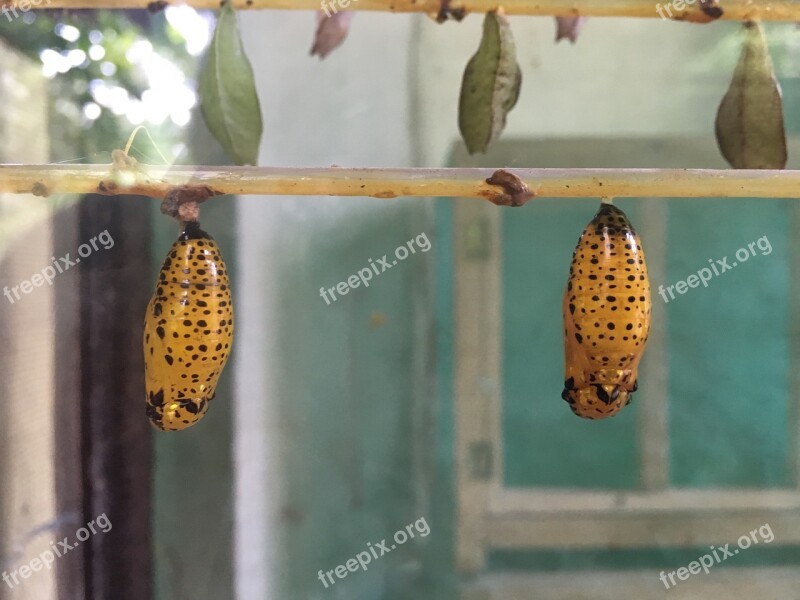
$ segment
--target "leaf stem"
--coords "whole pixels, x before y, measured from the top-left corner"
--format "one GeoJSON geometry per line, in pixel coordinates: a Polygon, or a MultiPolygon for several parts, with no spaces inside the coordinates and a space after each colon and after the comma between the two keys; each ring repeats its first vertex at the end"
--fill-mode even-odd
{"type": "Polygon", "coordinates": [[[507,186],[486,183],[496,172],[519,179],[531,197],[753,197],[800,198],[800,171],[788,170],[618,169],[541,169],[525,168],[500,171],[483,168],[419,169],[343,168],[305,168],[137,165],[130,167],[115,165],[0,165],[0,193],[32,193],[41,197],[57,193],[121,195],[128,194],[163,198],[167,197],[199,201],[223,194],[300,196],[319,195],[389,198],[409,196],[482,198],[498,204],[512,204],[507,186]]]}
{"type": "MultiPolygon", "coordinates": [[[[652,18],[669,18],[685,21],[708,21],[718,18],[730,20],[755,20],[800,21],[800,2],[796,0],[699,0],[693,3],[684,3],[685,8],[678,10],[667,0],[659,4],[651,0],[453,0],[446,2],[440,0],[351,0],[346,10],[405,12],[420,12],[440,16],[444,12],[457,17],[467,13],[484,13],[495,10],[501,5],[506,15],[621,17],[652,18]],[[655,9],[661,7],[664,17],[655,9]],[[670,11],[664,11],[665,5],[670,11]]],[[[5,5],[10,10],[19,8],[20,4],[27,4],[26,10],[32,8],[63,9],[122,9],[145,8],[157,10],[163,7],[164,3],[147,0],[53,0],[31,6],[27,0],[10,0],[5,5]]],[[[320,10],[320,0],[229,0],[235,9],[320,10]]],[[[197,9],[220,9],[220,0],[189,0],[185,3],[197,9]]],[[[339,9],[339,4],[334,0],[332,6],[339,9]]]]}

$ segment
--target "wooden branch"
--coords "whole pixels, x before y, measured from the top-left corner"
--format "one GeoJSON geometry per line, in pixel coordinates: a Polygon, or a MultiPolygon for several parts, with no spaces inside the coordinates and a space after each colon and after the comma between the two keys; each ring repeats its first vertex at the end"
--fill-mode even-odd
{"type": "MultiPolygon", "coordinates": [[[[705,22],[719,18],[731,20],[757,20],[800,21],[800,0],[695,0],[690,3],[686,0],[677,0],[683,8],[679,11],[673,4],[675,0],[546,0],[416,0],[239,0],[232,0],[236,9],[321,10],[326,4],[332,12],[345,10],[407,12],[421,12],[444,18],[448,16],[458,18],[469,13],[484,13],[501,7],[509,15],[619,17],[649,18],[667,16],[679,20],[705,22]],[[658,5],[662,7],[661,14],[657,10],[658,5]],[[668,6],[669,12],[663,10],[668,6]]],[[[1,3],[10,10],[35,8],[116,9],[145,8],[159,10],[170,4],[183,4],[183,2],[169,2],[160,0],[65,0],[9,0],[1,3]]],[[[188,0],[187,4],[199,9],[219,9],[220,0],[188,0]]]]}
{"type": "Polygon", "coordinates": [[[130,194],[172,199],[179,203],[200,202],[217,195],[319,195],[391,198],[407,196],[483,198],[499,205],[520,205],[532,197],[755,197],[800,198],[800,171],[668,169],[521,169],[500,170],[481,168],[426,169],[277,168],[261,167],[180,166],[164,167],[138,165],[122,168],[110,165],[55,165],[0,165],[0,193],[31,193],[40,197],[58,193],[121,195],[130,194]]]}

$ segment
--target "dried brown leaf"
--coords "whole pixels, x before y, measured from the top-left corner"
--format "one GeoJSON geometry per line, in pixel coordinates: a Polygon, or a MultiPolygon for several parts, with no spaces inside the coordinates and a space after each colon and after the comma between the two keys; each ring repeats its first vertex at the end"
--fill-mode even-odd
{"type": "Polygon", "coordinates": [[[323,11],[317,11],[317,17],[318,23],[313,43],[310,54],[319,56],[320,59],[323,59],[336,48],[343,43],[348,33],[350,24],[355,13],[352,11],[346,11],[335,13],[329,16],[323,11]]]}
{"type": "Polygon", "coordinates": [[[581,29],[586,21],[586,17],[555,17],[557,28],[555,42],[558,42],[562,39],[568,39],[573,45],[576,41],[581,29]]]}

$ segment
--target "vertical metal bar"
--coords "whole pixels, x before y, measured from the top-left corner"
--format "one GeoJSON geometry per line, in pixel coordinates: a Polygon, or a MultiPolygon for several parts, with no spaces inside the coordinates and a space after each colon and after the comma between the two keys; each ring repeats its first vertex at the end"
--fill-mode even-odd
{"type": "Polygon", "coordinates": [[[152,595],[150,526],[151,436],[143,405],[142,321],[149,294],[149,243],[151,226],[149,207],[126,198],[114,199],[89,195],[82,201],[79,242],[85,244],[106,230],[114,241],[113,248],[94,251],[80,262],[81,288],[81,321],[82,391],[84,487],[84,519],[86,524],[104,513],[113,526],[110,532],[92,535],[86,541],[86,600],[144,600],[152,595]]]}
{"type": "MultiPolygon", "coordinates": [[[[78,272],[61,274],[53,286],[54,298],[55,387],[56,399],[53,406],[55,427],[54,434],[54,444],[57,451],[53,454],[57,515],[69,515],[66,525],[58,531],[60,536],[67,535],[73,536],[76,529],[82,526],[84,501],[83,474],[85,465],[80,460],[82,444],[82,426],[81,353],[76,350],[76,340],[80,339],[81,320],[80,277],[78,272]]],[[[85,562],[85,548],[78,547],[71,551],[70,555],[56,564],[56,593],[59,600],[69,600],[86,597],[85,562]]],[[[76,248],[79,235],[79,209],[77,205],[59,211],[53,215],[53,254],[63,255],[65,251],[76,248]]]]}

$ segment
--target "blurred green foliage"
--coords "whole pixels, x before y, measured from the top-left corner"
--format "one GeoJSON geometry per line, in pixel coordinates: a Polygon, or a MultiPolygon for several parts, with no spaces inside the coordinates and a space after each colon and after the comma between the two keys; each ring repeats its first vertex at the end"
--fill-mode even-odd
{"type": "MultiPolygon", "coordinates": [[[[106,55],[100,60],[86,59],[83,63],[53,77],[49,81],[51,157],[52,161],[72,160],[81,156],[85,162],[99,162],[97,155],[102,152],[104,160],[112,149],[122,147],[134,126],[124,114],[118,115],[105,106],[97,119],[91,121],[83,116],[83,108],[88,103],[95,102],[91,89],[91,82],[100,80],[111,86],[121,86],[133,97],[140,99],[148,87],[147,75],[141,66],[130,62],[126,55],[136,41],[149,40],[157,53],[177,66],[190,80],[194,78],[197,60],[187,52],[181,36],[168,23],[163,12],[154,14],[141,10],[31,10],[14,18],[12,13],[0,13],[0,39],[40,63],[42,51],[49,49],[61,54],[77,49],[88,54],[91,46],[102,45],[106,55]],[[57,33],[64,24],[78,28],[80,36],[72,42],[57,33]]],[[[144,122],[159,145],[167,147],[183,138],[182,127],[167,119],[157,127],[144,122]]],[[[148,150],[148,156],[155,154],[148,150]]]]}

